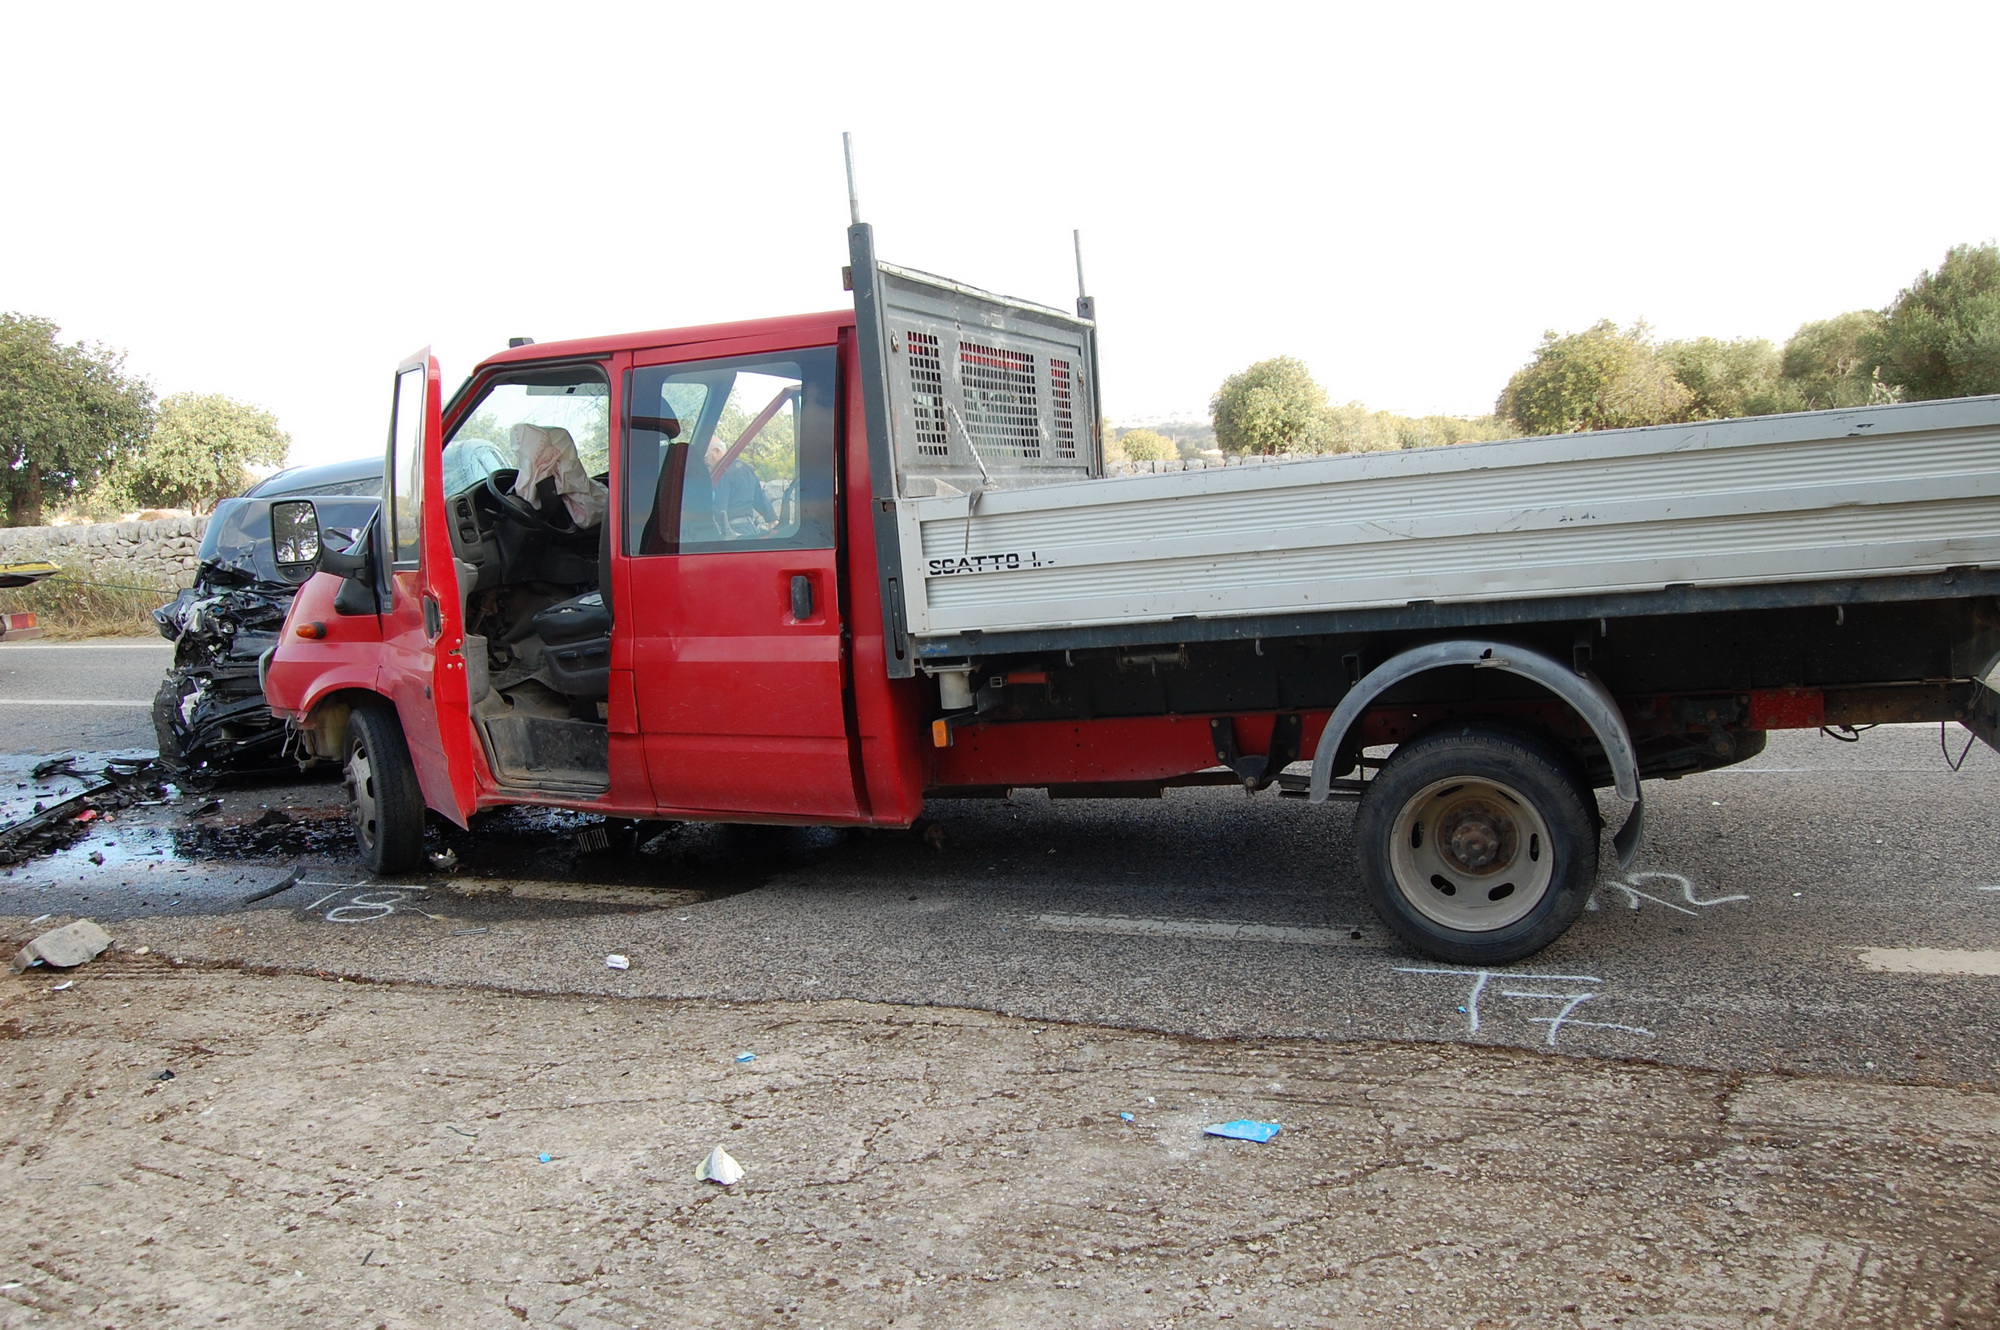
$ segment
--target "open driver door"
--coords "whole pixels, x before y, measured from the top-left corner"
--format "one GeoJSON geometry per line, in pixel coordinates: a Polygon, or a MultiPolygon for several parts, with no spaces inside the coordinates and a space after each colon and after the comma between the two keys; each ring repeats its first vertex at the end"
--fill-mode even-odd
{"type": "Polygon", "coordinates": [[[380,689],[394,702],[426,804],[463,827],[476,805],[476,785],[464,645],[464,624],[455,563],[442,508],[443,487],[440,371],[427,347],[398,366],[388,445],[384,513],[391,572],[389,603],[383,607],[380,689]]]}

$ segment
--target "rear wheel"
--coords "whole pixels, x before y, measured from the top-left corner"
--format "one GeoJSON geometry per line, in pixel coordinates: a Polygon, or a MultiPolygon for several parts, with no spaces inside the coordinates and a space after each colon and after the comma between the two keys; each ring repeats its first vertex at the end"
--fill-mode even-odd
{"type": "Polygon", "coordinates": [[[1568,760],[1530,736],[1504,729],[1467,726],[1432,733],[1398,748],[1366,791],[1355,823],[1364,885],[1372,907],[1389,927],[1418,950],[1445,961],[1477,965],[1504,964],[1534,954],[1562,935],[1584,909],[1597,871],[1598,833],[1593,797],[1568,760]]]}
{"type": "Polygon", "coordinates": [[[348,720],[344,771],[350,814],[363,856],[372,872],[386,874],[408,871],[421,864],[426,807],[400,725],[393,711],[381,704],[355,707],[348,720]]]}

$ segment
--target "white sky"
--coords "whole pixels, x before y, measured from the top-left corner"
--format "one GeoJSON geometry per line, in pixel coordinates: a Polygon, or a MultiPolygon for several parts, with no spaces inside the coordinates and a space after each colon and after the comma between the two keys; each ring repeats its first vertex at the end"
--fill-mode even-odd
{"type": "Polygon", "coordinates": [[[2000,4],[1718,5],[1053,4],[736,4],[6,5],[0,24],[11,128],[0,168],[0,308],[49,316],[75,337],[118,345],[160,391],[218,391],[271,408],[295,437],[293,461],[323,461],[381,450],[394,362],[428,341],[452,384],[513,334],[561,338],[839,307],[846,213],[838,134],[856,134],[862,205],[886,259],[1049,304],[1074,299],[1070,228],[1080,227],[1102,327],[1105,409],[1114,420],[1202,411],[1223,376],[1271,354],[1300,355],[1336,398],[1409,413],[1481,414],[1547,329],[1647,318],[1661,336],[1787,336],[1801,321],[1886,302],[1951,245],[2000,234],[1992,57],[2000,45],[2000,4]]]}

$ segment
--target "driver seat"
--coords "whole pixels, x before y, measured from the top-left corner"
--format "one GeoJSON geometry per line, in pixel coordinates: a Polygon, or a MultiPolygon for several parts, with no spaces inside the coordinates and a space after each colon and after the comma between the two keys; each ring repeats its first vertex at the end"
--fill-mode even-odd
{"type": "Polygon", "coordinates": [[[612,627],[614,619],[611,591],[610,522],[600,521],[599,562],[600,588],[548,606],[531,617],[532,626],[545,645],[543,664],[556,691],[576,701],[603,701],[608,699],[612,627]]]}

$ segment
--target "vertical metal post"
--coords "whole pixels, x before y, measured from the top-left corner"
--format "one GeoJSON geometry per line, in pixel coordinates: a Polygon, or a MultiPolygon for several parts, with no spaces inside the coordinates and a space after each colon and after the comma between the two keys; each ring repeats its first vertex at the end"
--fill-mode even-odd
{"type": "Polygon", "coordinates": [[[842,137],[850,211],[851,225],[860,225],[860,218],[854,170],[854,163],[850,133],[843,130],[842,137]]]}
{"type": "Polygon", "coordinates": [[[1073,242],[1076,265],[1079,303],[1086,300],[1087,296],[1081,250],[1080,229],[1073,229],[1073,242]]]}

